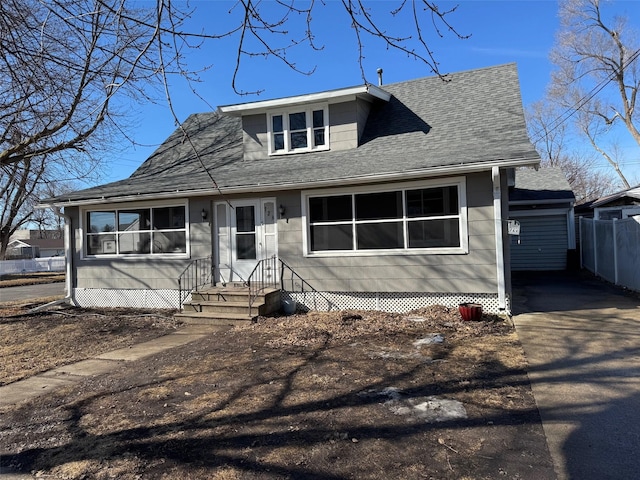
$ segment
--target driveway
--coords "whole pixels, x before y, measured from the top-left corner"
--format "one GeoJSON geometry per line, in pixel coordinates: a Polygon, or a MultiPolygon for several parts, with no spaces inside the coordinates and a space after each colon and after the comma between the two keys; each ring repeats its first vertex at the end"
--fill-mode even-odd
{"type": "Polygon", "coordinates": [[[54,283],[0,288],[0,303],[3,302],[17,301],[58,296],[65,294],[65,282],[58,282],[54,283]]]}
{"type": "Polygon", "coordinates": [[[583,274],[533,274],[514,277],[514,321],[529,364],[529,375],[558,478],[575,480],[638,479],[640,469],[640,296],[630,294],[583,274]]]}

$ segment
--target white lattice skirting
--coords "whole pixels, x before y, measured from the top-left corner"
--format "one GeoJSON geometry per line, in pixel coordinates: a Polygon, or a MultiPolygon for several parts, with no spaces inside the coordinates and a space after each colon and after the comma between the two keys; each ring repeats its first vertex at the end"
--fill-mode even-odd
{"type": "Polygon", "coordinates": [[[468,302],[482,304],[484,312],[497,314],[510,312],[510,299],[507,297],[507,309],[502,311],[499,307],[498,294],[468,294],[428,293],[416,292],[412,293],[394,292],[283,292],[283,299],[290,299],[296,301],[298,305],[304,309],[321,311],[354,309],[359,310],[375,310],[399,313],[405,313],[419,308],[440,305],[450,307],[457,307],[462,303],[468,302]]]}
{"type": "Polygon", "coordinates": [[[73,299],[75,304],[81,307],[99,307],[108,308],[113,307],[136,308],[161,309],[175,309],[179,308],[179,297],[178,290],[167,289],[163,290],[152,290],[148,289],[142,290],[114,289],[86,289],[81,288],[73,290],[73,299]]]}
{"type": "MultiPolygon", "coordinates": [[[[456,307],[461,303],[470,302],[482,304],[484,312],[497,314],[510,312],[510,301],[508,297],[506,312],[499,309],[498,294],[471,294],[376,292],[290,292],[282,291],[282,298],[295,301],[303,309],[323,311],[334,310],[374,310],[403,313],[419,308],[437,305],[456,307]]],[[[179,309],[178,290],[81,289],[74,289],[73,302],[80,307],[112,307],[166,309],[179,309]]]]}

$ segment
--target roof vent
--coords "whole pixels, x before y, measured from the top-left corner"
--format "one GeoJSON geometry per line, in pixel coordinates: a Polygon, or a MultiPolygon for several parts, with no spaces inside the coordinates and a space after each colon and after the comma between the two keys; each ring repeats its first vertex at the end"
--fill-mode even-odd
{"type": "Polygon", "coordinates": [[[383,82],[382,78],[383,70],[382,68],[378,68],[377,70],[378,80],[378,85],[381,86],[382,86],[383,82]]]}

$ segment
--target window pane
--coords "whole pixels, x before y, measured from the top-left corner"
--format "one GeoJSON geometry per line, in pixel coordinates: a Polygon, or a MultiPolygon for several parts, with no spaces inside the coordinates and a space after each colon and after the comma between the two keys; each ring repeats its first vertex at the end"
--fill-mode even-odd
{"type": "Polygon", "coordinates": [[[352,231],[352,226],[350,225],[337,225],[311,226],[311,251],[317,251],[340,250],[353,250],[352,231]]]}
{"type": "Polygon", "coordinates": [[[112,254],[117,254],[115,235],[113,234],[108,234],[104,235],[87,235],[87,255],[112,254]]]}
{"type": "Polygon", "coordinates": [[[296,130],[306,130],[306,113],[304,112],[289,114],[289,130],[293,131],[296,130]]]}
{"type": "Polygon", "coordinates": [[[459,222],[457,218],[453,219],[413,221],[408,224],[408,232],[409,236],[408,243],[409,248],[423,248],[446,247],[460,247],[459,222]]]}
{"type": "Polygon", "coordinates": [[[389,192],[355,195],[356,215],[356,220],[393,219],[403,217],[402,208],[402,192],[399,191],[395,192],[389,192]]]}
{"type": "Polygon", "coordinates": [[[87,223],[88,225],[87,232],[93,233],[104,232],[111,232],[115,231],[116,222],[115,217],[115,211],[103,211],[99,212],[87,212],[87,223]]]}
{"type": "Polygon", "coordinates": [[[427,216],[448,215],[457,215],[459,212],[458,203],[457,186],[444,187],[425,189],[407,191],[407,215],[411,218],[427,216]]]}
{"type": "Polygon", "coordinates": [[[283,116],[281,115],[274,115],[272,118],[272,131],[275,132],[283,132],[283,116]]]}
{"type": "Polygon", "coordinates": [[[186,252],[186,232],[153,232],[152,243],[152,249],[151,253],[182,253],[186,252]]]}
{"type": "Polygon", "coordinates": [[[256,259],[255,236],[254,234],[236,234],[236,247],[237,259],[241,260],[244,259],[256,259]]]}
{"type": "Polygon", "coordinates": [[[352,199],[351,195],[340,195],[342,196],[319,197],[309,198],[309,217],[311,223],[338,221],[352,221],[352,199]]]}
{"type": "Polygon", "coordinates": [[[307,131],[301,132],[294,132],[290,134],[291,144],[291,149],[307,148],[308,145],[307,140],[307,131]]]}
{"type": "Polygon", "coordinates": [[[285,147],[284,142],[284,134],[280,133],[274,135],[274,144],[273,149],[276,150],[284,150],[285,147]]]}
{"type": "Polygon", "coordinates": [[[403,229],[402,222],[391,222],[388,223],[360,224],[356,226],[357,238],[357,249],[393,249],[404,248],[403,233],[403,229]]]}
{"type": "Polygon", "coordinates": [[[236,208],[236,228],[238,232],[255,232],[255,210],[253,206],[240,206],[236,208]]]}
{"type": "Polygon", "coordinates": [[[153,229],[185,229],[185,210],[184,206],[175,207],[157,208],[152,209],[153,219],[153,229]]]}
{"type": "Polygon", "coordinates": [[[321,129],[314,130],[314,146],[320,146],[325,145],[325,133],[324,129],[325,128],[321,129]]]}
{"type": "Polygon", "coordinates": [[[125,233],[118,235],[119,247],[119,253],[150,253],[150,233],[145,233],[136,232],[132,233],[125,233]]]}
{"type": "Polygon", "coordinates": [[[316,110],[312,112],[313,120],[313,126],[314,128],[323,127],[325,126],[324,119],[324,111],[322,110],[316,110]]]}
{"type": "Polygon", "coordinates": [[[126,210],[118,212],[118,231],[137,230],[148,230],[150,227],[150,209],[140,209],[138,210],[126,210]]]}

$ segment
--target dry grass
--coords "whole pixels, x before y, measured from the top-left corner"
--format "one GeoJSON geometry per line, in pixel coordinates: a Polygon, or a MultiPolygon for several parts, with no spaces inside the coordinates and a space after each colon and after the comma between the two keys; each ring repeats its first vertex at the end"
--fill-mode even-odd
{"type": "Polygon", "coordinates": [[[32,285],[47,283],[61,282],[65,281],[65,272],[33,272],[31,273],[8,274],[0,275],[0,288],[17,286],[32,285]]]}
{"type": "Polygon", "coordinates": [[[125,347],[167,334],[179,327],[179,323],[175,321],[170,312],[149,310],[105,309],[85,309],[63,308],[48,312],[33,314],[25,314],[26,307],[18,302],[0,307],[0,352],[3,363],[0,373],[0,385],[11,383],[57,367],[89,358],[111,350],[125,347]]]}
{"type": "MultiPolygon", "coordinates": [[[[4,410],[0,419],[0,440],[6,465],[22,471],[31,471],[42,478],[243,480],[308,479],[492,479],[497,478],[541,480],[555,478],[539,418],[526,376],[526,360],[511,324],[503,319],[487,316],[480,322],[462,322],[456,310],[434,307],[403,315],[363,311],[320,313],[276,318],[260,318],[258,322],[211,335],[196,342],[136,361],[113,373],[90,378],[77,385],[4,410]]],[[[54,313],[18,318],[12,325],[23,324],[22,342],[32,346],[31,353],[46,346],[45,336],[69,357],[74,351],[60,346],[68,342],[90,356],[89,339],[94,337],[133,342],[138,331],[157,328],[137,322],[147,317],[115,312],[76,312],[74,317],[54,313]],[[88,343],[73,335],[71,325],[81,330],[88,343]]],[[[46,360],[34,354],[34,364],[46,360]]],[[[19,330],[1,332],[15,336],[19,330]]]]}

